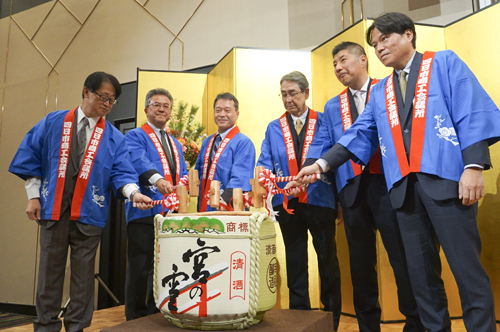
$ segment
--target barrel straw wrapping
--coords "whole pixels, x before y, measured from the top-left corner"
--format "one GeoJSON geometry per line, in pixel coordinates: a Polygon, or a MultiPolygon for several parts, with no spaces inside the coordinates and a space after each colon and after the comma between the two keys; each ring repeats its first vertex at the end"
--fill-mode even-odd
{"type": "Polygon", "coordinates": [[[273,308],[276,302],[277,281],[276,238],[274,222],[264,212],[208,212],[192,214],[176,214],[165,217],[157,215],[155,219],[155,237],[154,294],[157,305],[165,317],[178,327],[203,330],[244,329],[256,324],[262,320],[265,312],[273,308]]]}

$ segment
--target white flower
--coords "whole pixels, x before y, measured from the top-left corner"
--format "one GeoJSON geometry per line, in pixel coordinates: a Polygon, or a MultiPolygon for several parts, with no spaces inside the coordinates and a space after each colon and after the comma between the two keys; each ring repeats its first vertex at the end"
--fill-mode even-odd
{"type": "Polygon", "coordinates": [[[441,127],[443,128],[439,128],[439,130],[440,134],[446,137],[450,136],[452,134],[451,130],[445,127],[441,127]]]}

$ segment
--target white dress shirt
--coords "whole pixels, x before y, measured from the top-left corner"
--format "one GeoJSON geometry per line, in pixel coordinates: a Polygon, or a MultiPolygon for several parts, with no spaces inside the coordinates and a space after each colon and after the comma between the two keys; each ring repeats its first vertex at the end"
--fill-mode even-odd
{"type": "Polygon", "coordinates": [[[368,85],[370,81],[370,80],[369,76],[367,80],[364,84],[360,90],[351,89],[353,88],[349,87],[349,89],[350,91],[353,96],[357,93],[359,93],[360,98],[363,103],[363,107],[364,108],[360,109],[357,107],[358,116],[359,115],[363,112],[365,105],[367,92],[368,90],[368,85]]]}
{"type": "Polygon", "coordinates": [[[227,135],[235,126],[234,124],[233,126],[222,133],[221,133],[218,131],[216,135],[219,134],[221,138],[221,143],[224,140],[227,135]]]}

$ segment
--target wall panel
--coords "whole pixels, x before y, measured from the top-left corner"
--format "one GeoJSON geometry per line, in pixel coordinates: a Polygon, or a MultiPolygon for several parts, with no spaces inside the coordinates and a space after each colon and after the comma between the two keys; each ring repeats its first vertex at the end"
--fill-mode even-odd
{"type": "Polygon", "coordinates": [[[208,74],[207,83],[207,115],[205,124],[207,128],[208,135],[211,135],[217,132],[218,128],[215,123],[214,118],[214,113],[213,104],[216,97],[219,93],[229,92],[235,95],[236,87],[235,77],[236,75],[235,63],[236,59],[236,49],[232,48],[224,57],[208,74]]]}
{"type": "MultiPolygon", "coordinates": [[[[487,9],[445,28],[446,44],[447,48],[455,51],[469,67],[476,76],[478,80],[489,94],[498,107],[500,103],[500,94],[498,93],[500,84],[500,64],[498,60],[498,55],[500,51],[500,39],[495,31],[499,31],[500,25],[498,18],[500,14],[500,5],[496,4],[487,9]]],[[[483,244],[481,259],[491,280],[496,302],[496,316],[500,318],[500,308],[498,304],[500,300],[500,244],[498,240],[500,236],[499,218],[500,214],[500,195],[498,189],[500,185],[500,146],[498,143],[490,148],[490,152],[493,169],[483,172],[485,181],[485,197],[479,202],[478,219],[478,224],[483,244]]]]}
{"type": "MultiPolygon", "coordinates": [[[[147,120],[144,112],[145,106],[145,98],[148,91],[155,88],[163,88],[168,90],[171,94],[174,100],[174,107],[178,107],[180,101],[188,103],[188,107],[187,111],[189,111],[192,105],[199,107],[195,120],[202,123],[202,115],[206,110],[206,106],[203,98],[205,94],[207,74],[191,73],[167,72],[156,71],[138,70],[137,115],[137,126],[140,126],[147,120]]],[[[177,120],[172,117],[170,121],[177,120]]]]}
{"type": "MultiPolygon", "coordinates": [[[[279,96],[280,90],[280,80],[282,76],[292,71],[301,71],[311,83],[311,65],[309,52],[284,50],[236,48],[235,67],[235,79],[236,85],[235,94],[240,103],[240,115],[237,123],[241,131],[251,139],[256,149],[256,162],[260,154],[261,145],[264,138],[268,123],[278,118],[286,111],[279,96]]],[[[279,266],[278,286],[280,295],[277,300],[277,308],[288,308],[289,304],[284,246],[279,226],[276,224],[277,240],[277,255],[279,266]]],[[[317,308],[321,307],[319,296],[319,279],[316,254],[310,240],[308,249],[309,257],[309,291],[312,307],[317,308]]],[[[309,100],[305,103],[310,107],[313,94],[311,89],[309,100]]]]}
{"type": "Polygon", "coordinates": [[[27,198],[23,180],[7,172],[10,163],[25,134],[45,115],[45,91],[36,88],[47,81],[44,77],[37,80],[7,88],[4,101],[5,109],[2,120],[10,125],[2,125],[2,140],[0,146],[0,167],[1,181],[3,190],[0,190],[0,200],[1,204],[0,223],[2,227],[0,234],[0,251],[5,254],[0,255],[0,286],[1,302],[6,302],[24,304],[34,304],[34,284],[36,268],[36,261],[38,226],[35,221],[29,220],[25,212],[27,204],[27,198]],[[25,91],[32,91],[28,96],[25,91]],[[32,112],[25,112],[28,108],[32,112]]]}
{"type": "Polygon", "coordinates": [[[327,101],[341,92],[345,88],[336,78],[333,64],[332,49],[338,44],[345,41],[351,41],[359,44],[366,48],[364,37],[366,22],[362,21],[329,40],[311,52],[312,80],[312,85],[315,90],[313,101],[314,110],[323,112],[324,107],[327,101]]]}
{"type": "MultiPolygon", "coordinates": [[[[280,90],[280,78],[292,71],[301,71],[311,83],[311,68],[310,53],[305,51],[250,49],[236,48],[236,95],[240,103],[241,110],[238,125],[243,133],[251,138],[255,146],[257,159],[260,154],[260,150],[268,123],[278,118],[286,111],[279,96],[280,90]]],[[[312,108],[313,92],[311,88],[310,96],[306,104],[312,108]]]]}

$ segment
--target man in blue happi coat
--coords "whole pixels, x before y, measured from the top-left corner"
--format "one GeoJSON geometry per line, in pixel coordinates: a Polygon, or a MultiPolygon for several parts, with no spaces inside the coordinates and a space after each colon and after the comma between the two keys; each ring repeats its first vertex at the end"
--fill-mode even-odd
{"type": "Polygon", "coordinates": [[[58,317],[61,305],[68,248],[71,248],[70,261],[71,266],[70,301],[64,319],[64,325],[67,332],[82,331],[91,324],[93,310],[95,257],[101,234],[107,218],[110,195],[109,186],[113,188],[117,197],[123,199],[127,198],[138,204],[139,208],[146,209],[151,199],[139,192],[137,184],[137,174],[132,166],[124,136],[103,117],[111,111],[121,92],[120,84],[114,76],[101,72],[95,72],[87,77],[82,91],[83,103],[75,109],[50,113],[28,132],[10,165],[9,171],[26,181],[26,188],[29,200],[26,211],[29,219],[36,220],[40,227],[40,259],[36,300],[37,318],[34,323],[34,331],[59,331],[63,325],[58,317]]]}
{"type": "MultiPolygon", "coordinates": [[[[165,194],[173,192],[173,186],[177,185],[182,177],[187,174],[187,170],[183,155],[182,146],[175,138],[166,132],[166,124],[170,118],[173,105],[173,96],[165,89],[158,88],[150,90],[146,95],[144,112],[148,121],[139,128],[129,131],[125,136],[129,149],[132,163],[139,176],[139,184],[142,193],[154,200],[161,200],[165,194]]],[[[128,264],[125,289],[126,290],[125,311],[126,319],[130,320],[158,312],[153,295],[154,223],[154,216],[162,212],[162,205],[157,205],[148,210],[139,210],[129,201],[126,205],[127,235],[128,239],[127,246],[128,264]]]]}
{"type": "Polygon", "coordinates": [[[255,148],[252,142],[249,138],[239,131],[236,121],[239,116],[239,103],[235,96],[227,92],[217,95],[214,102],[214,119],[218,129],[217,133],[205,139],[202,144],[196,163],[196,169],[198,172],[200,180],[200,193],[198,205],[198,210],[201,212],[211,211],[216,210],[209,206],[207,199],[211,183],[214,179],[220,182],[220,186],[221,198],[228,206],[232,206],[232,190],[235,188],[241,188],[244,192],[251,191],[250,179],[254,178],[255,154],[255,148]]]}
{"type": "MultiPolygon", "coordinates": [[[[341,308],[340,270],[336,252],[335,234],[336,230],[336,201],[334,193],[333,177],[328,175],[326,179],[311,185],[297,197],[285,197],[281,194],[274,196],[272,201],[273,207],[278,213],[277,217],[284,240],[286,256],[287,283],[289,290],[289,309],[311,310],[309,295],[307,242],[308,244],[308,231],[311,233],[314,247],[318,258],[318,266],[321,282],[320,298],[324,306],[324,311],[332,311],[334,330],[338,330],[341,308]]],[[[323,120],[323,114],[310,109],[306,104],[309,94],[309,84],[304,74],[294,71],[282,77],[280,82],[282,102],[286,110],[281,116],[268,125],[257,164],[266,168],[278,176],[295,176],[304,163],[310,146],[318,132],[323,120]]],[[[280,182],[279,187],[285,187],[280,182]]]]}

